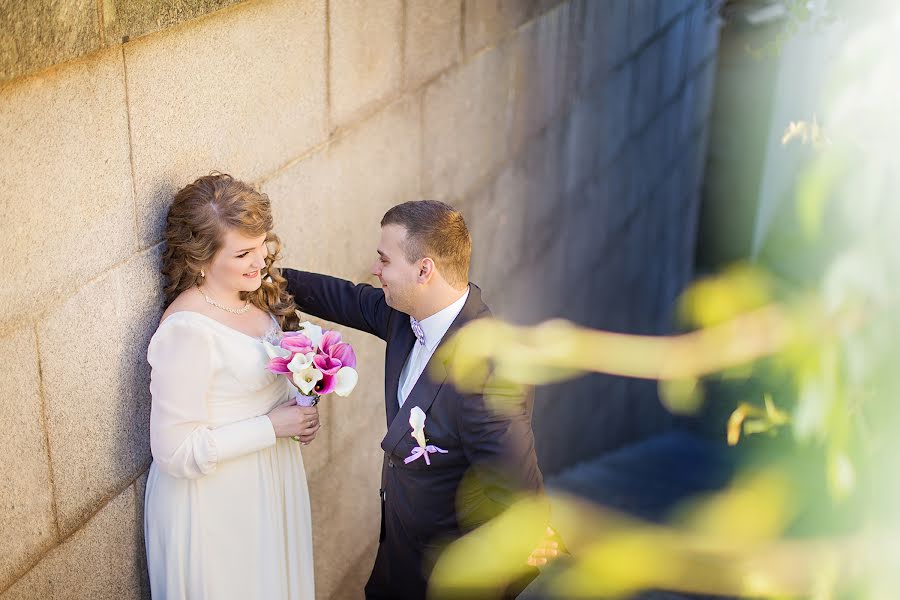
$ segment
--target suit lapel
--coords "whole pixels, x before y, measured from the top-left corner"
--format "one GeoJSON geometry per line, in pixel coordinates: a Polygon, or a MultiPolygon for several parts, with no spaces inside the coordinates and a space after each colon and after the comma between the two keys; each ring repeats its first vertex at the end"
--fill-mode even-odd
{"type": "Polygon", "coordinates": [[[387,424],[389,428],[396,417],[400,407],[398,398],[399,378],[406,360],[410,353],[416,340],[411,327],[403,327],[389,346],[388,352],[385,363],[385,392],[387,424]]]}
{"type": "MultiPolygon", "coordinates": [[[[426,413],[436,397],[446,377],[446,373],[443,368],[443,363],[433,356],[411,391],[403,405],[396,413],[382,442],[382,448],[389,453],[397,446],[405,434],[411,431],[409,419],[412,408],[417,405],[426,413]]],[[[395,399],[395,405],[399,407],[399,403],[395,399]]]]}
{"type": "Polygon", "coordinates": [[[456,331],[466,323],[482,315],[487,310],[481,300],[480,288],[471,283],[469,295],[460,313],[453,322],[436,349],[419,379],[414,385],[401,410],[397,397],[400,376],[403,366],[416,339],[410,327],[406,329],[413,342],[401,344],[406,349],[402,356],[389,357],[390,364],[386,364],[386,377],[390,377],[390,384],[386,383],[389,429],[381,445],[385,452],[391,453],[404,436],[410,432],[409,418],[412,407],[417,406],[427,413],[444,383],[447,375],[444,362],[438,359],[439,352],[453,336],[456,331]]]}

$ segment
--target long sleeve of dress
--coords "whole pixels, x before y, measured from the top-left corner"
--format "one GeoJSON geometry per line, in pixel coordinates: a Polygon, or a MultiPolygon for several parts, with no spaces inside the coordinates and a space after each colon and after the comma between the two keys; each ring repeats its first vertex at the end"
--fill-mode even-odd
{"type": "Polygon", "coordinates": [[[211,334],[207,331],[181,319],[175,313],[164,322],[154,336],[148,349],[148,361],[151,366],[151,392],[152,400],[150,424],[151,451],[158,468],[175,477],[196,478],[213,473],[219,463],[274,445],[276,440],[271,422],[265,414],[214,428],[210,427],[207,394],[215,369],[215,357],[211,334]]]}

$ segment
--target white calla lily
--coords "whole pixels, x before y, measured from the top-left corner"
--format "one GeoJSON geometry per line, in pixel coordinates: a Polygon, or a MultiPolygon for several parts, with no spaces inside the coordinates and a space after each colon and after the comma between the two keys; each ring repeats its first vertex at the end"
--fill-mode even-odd
{"type": "Polygon", "coordinates": [[[318,382],[323,378],[323,374],[319,370],[309,367],[300,372],[294,373],[293,378],[294,383],[304,395],[310,395],[318,382]]]}
{"type": "Polygon", "coordinates": [[[341,367],[334,376],[335,377],[334,384],[335,382],[334,392],[339,396],[346,397],[353,391],[358,381],[358,374],[355,369],[348,367],[341,367]]]}
{"type": "Polygon", "coordinates": [[[409,422],[413,430],[412,435],[417,441],[421,448],[426,448],[426,440],[424,432],[424,426],[426,418],[425,414],[419,406],[416,406],[412,408],[410,415],[409,422]]]}
{"type": "MultiPolygon", "coordinates": [[[[303,321],[298,326],[297,330],[307,337],[312,343],[314,347],[318,348],[323,335],[323,331],[321,327],[308,321],[303,321]]],[[[300,316],[299,310],[297,311],[298,319],[300,316]]]]}
{"type": "Polygon", "coordinates": [[[291,352],[280,347],[281,346],[276,346],[264,340],[263,342],[265,350],[267,354],[270,359],[277,358],[286,358],[290,356],[291,352]]]}
{"type": "Polygon", "coordinates": [[[298,353],[288,362],[287,367],[292,373],[300,373],[306,369],[310,368],[313,364],[314,352],[310,352],[305,354],[298,353]]]}

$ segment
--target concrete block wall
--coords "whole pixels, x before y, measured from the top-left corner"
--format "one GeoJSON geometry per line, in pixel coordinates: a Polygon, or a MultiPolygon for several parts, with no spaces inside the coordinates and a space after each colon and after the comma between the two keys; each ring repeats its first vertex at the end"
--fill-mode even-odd
{"type": "MultiPolygon", "coordinates": [[[[0,301],[0,425],[6,433],[0,443],[0,598],[148,598],[142,537],[143,486],[149,462],[146,346],[161,312],[160,237],[166,207],[175,189],[215,168],[255,183],[271,196],[287,265],[368,281],[382,212],[402,200],[433,196],[461,207],[476,239],[473,275],[500,316],[525,323],[560,315],[594,327],[651,333],[667,330],[672,302],[690,276],[698,186],[702,170],[716,44],[714,6],[705,0],[399,0],[375,3],[352,0],[268,0],[153,3],[73,0],[45,9],[29,3],[3,9],[0,62],[0,251],[6,258],[0,301]]],[[[382,342],[346,331],[361,357],[361,380],[354,397],[324,403],[320,439],[303,450],[313,504],[317,597],[357,598],[373,559],[378,525],[379,442],[384,431],[382,342]]],[[[542,465],[547,472],[668,426],[652,385],[598,376],[539,390],[535,422],[542,465]]]]}

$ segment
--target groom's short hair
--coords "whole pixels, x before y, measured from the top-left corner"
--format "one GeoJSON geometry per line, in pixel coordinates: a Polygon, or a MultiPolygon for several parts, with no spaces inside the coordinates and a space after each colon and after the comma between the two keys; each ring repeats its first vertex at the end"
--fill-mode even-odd
{"type": "Polygon", "coordinates": [[[414,262],[426,257],[431,258],[446,281],[455,288],[467,285],[472,243],[469,232],[461,213],[446,203],[434,200],[419,200],[406,202],[395,206],[387,211],[381,221],[381,227],[392,224],[403,226],[407,231],[404,253],[409,262],[414,262]]]}

